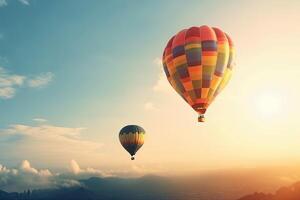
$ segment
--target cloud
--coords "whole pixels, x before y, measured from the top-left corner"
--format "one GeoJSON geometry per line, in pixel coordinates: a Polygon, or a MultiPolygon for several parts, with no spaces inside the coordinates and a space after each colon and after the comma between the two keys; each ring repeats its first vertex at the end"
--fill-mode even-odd
{"type": "Polygon", "coordinates": [[[40,88],[45,86],[51,82],[53,80],[54,74],[50,72],[46,72],[48,73],[41,74],[37,76],[32,78],[33,79],[28,79],[27,82],[28,86],[34,88],[40,88]]]}
{"type": "Polygon", "coordinates": [[[25,189],[57,187],[67,187],[81,184],[78,180],[94,177],[103,177],[112,176],[110,172],[105,172],[102,170],[90,167],[80,167],[76,159],[87,164],[89,160],[93,160],[97,158],[101,159],[101,149],[103,144],[83,138],[83,133],[86,129],[82,127],[65,127],[46,124],[45,119],[40,118],[34,120],[45,122],[37,125],[13,124],[4,129],[0,129],[0,145],[5,151],[0,152],[1,159],[11,161],[26,159],[16,168],[9,169],[0,165],[0,189],[11,191],[21,191],[25,189]],[[59,168],[65,168],[64,173],[56,173],[48,169],[38,169],[32,166],[28,160],[40,163],[47,163],[53,166],[57,167],[60,162],[59,168]],[[71,160],[70,164],[67,168],[65,165],[67,160],[71,160]]]}
{"type": "MultiPolygon", "coordinates": [[[[29,0],[19,0],[17,1],[24,5],[29,6],[30,5],[29,0]]],[[[8,5],[7,0],[0,0],[0,7],[3,7],[8,5]]]]}
{"type": "Polygon", "coordinates": [[[19,167],[15,168],[8,168],[2,165],[0,165],[0,188],[4,190],[11,191],[20,191],[33,188],[47,188],[48,186],[55,187],[57,186],[55,180],[51,180],[54,175],[49,171],[51,170],[45,169],[39,170],[32,167],[29,161],[25,160],[24,160],[19,167]]]}
{"type": "Polygon", "coordinates": [[[8,6],[7,5],[7,1],[5,0],[0,0],[0,7],[8,6]]]}
{"type": "Polygon", "coordinates": [[[169,83],[167,80],[167,79],[164,74],[160,73],[158,79],[153,87],[153,90],[157,92],[170,92],[171,90],[169,83]]]}
{"type": "Polygon", "coordinates": [[[20,0],[18,1],[24,5],[30,5],[29,0],[20,0]]]}
{"type": "Polygon", "coordinates": [[[23,86],[24,80],[27,78],[25,77],[20,75],[12,74],[8,73],[4,68],[0,67],[0,98],[4,99],[8,99],[13,97],[14,96],[16,92],[16,88],[21,86],[22,84],[23,86]]]}
{"type": "Polygon", "coordinates": [[[35,118],[33,119],[32,120],[39,123],[47,122],[48,120],[47,119],[39,118],[35,118]]]}
{"type": "Polygon", "coordinates": [[[81,170],[78,164],[75,160],[71,160],[70,167],[71,171],[75,174],[77,174],[81,172],[81,170]]]}
{"type": "Polygon", "coordinates": [[[98,177],[107,177],[107,174],[98,169],[91,168],[81,169],[77,162],[74,160],[71,161],[69,170],[63,173],[58,173],[52,172],[48,169],[40,169],[34,168],[28,160],[24,160],[18,167],[14,168],[8,168],[0,164],[0,189],[8,191],[21,191],[29,189],[57,188],[62,187],[69,187],[82,185],[79,180],[83,178],[98,177]]]}
{"type": "Polygon", "coordinates": [[[146,102],[144,106],[145,110],[148,111],[154,111],[159,109],[151,102],[146,102]]]}
{"type": "Polygon", "coordinates": [[[20,170],[26,173],[34,174],[45,177],[52,176],[52,174],[48,169],[44,170],[38,170],[32,167],[29,161],[27,160],[25,160],[21,163],[20,170]]]}
{"type": "MultiPolygon", "coordinates": [[[[167,94],[168,95],[172,94],[173,93],[172,89],[173,90],[167,79],[163,70],[162,62],[161,58],[157,57],[158,58],[153,59],[153,64],[157,67],[158,71],[158,77],[154,85],[152,86],[152,90],[156,93],[155,96],[157,97],[159,93],[163,95],[167,94]]],[[[159,105],[159,102],[155,101],[155,99],[149,99],[151,100],[145,103],[144,104],[144,109],[147,111],[157,111],[159,110],[157,105],[159,105]]]]}
{"type": "Polygon", "coordinates": [[[4,69],[5,68],[0,67],[0,98],[5,99],[9,99],[14,97],[18,88],[23,87],[40,88],[45,86],[52,80],[54,76],[53,73],[49,72],[35,76],[31,78],[26,77],[26,76],[15,74],[13,74],[4,69]]]}
{"type": "Polygon", "coordinates": [[[153,63],[157,66],[162,67],[162,59],[158,57],[156,57],[153,61],[153,63]]]}
{"type": "Polygon", "coordinates": [[[83,179],[91,177],[104,177],[113,176],[112,174],[106,173],[101,170],[89,167],[84,169],[83,170],[75,160],[71,160],[70,165],[70,171],[72,174],[77,176],[77,178],[83,179]]]}
{"type": "Polygon", "coordinates": [[[12,161],[27,158],[27,159],[40,162],[46,162],[52,165],[57,165],[57,163],[64,164],[66,160],[76,159],[87,163],[96,157],[101,159],[102,153],[102,149],[103,143],[92,141],[84,137],[83,136],[83,132],[87,130],[82,127],[65,127],[52,125],[45,123],[38,123],[35,125],[17,124],[13,124],[4,129],[0,129],[0,146],[7,150],[3,152],[0,151],[0,157],[7,160],[12,161]],[[10,152],[8,154],[4,152],[10,152]]]}
{"type": "Polygon", "coordinates": [[[160,58],[155,58],[153,61],[154,64],[158,67],[159,67],[159,73],[158,78],[156,82],[153,87],[153,90],[157,92],[168,92],[172,91],[171,88],[171,87],[163,71],[163,69],[162,62],[160,58]]]}
{"type": "Polygon", "coordinates": [[[10,74],[3,68],[0,67],[0,87],[10,87],[15,85],[19,86],[23,84],[25,77],[23,76],[18,75],[10,74]]]}
{"type": "Polygon", "coordinates": [[[164,168],[160,166],[153,166],[149,167],[148,165],[148,167],[144,165],[140,165],[134,164],[131,166],[132,171],[136,174],[139,175],[151,174],[155,174],[164,172],[165,175],[168,170],[167,170],[164,168]]]}
{"type": "Polygon", "coordinates": [[[15,89],[11,87],[2,87],[4,88],[0,88],[0,97],[4,99],[8,99],[13,97],[15,94],[15,89]]]}
{"type": "MultiPolygon", "coordinates": [[[[56,139],[72,141],[80,142],[79,136],[82,130],[86,129],[84,128],[74,128],[64,127],[49,125],[31,126],[19,124],[14,124],[16,125],[11,125],[9,129],[2,130],[2,132],[5,132],[11,134],[17,134],[29,136],[41,139],[56,139]]],[[[1,134],[1,129],[0,132],[1,134]]]]}

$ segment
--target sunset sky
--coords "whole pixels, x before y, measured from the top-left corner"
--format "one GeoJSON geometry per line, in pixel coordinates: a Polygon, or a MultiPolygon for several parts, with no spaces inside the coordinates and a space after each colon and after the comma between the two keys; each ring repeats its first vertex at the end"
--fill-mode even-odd
{"type": "Polygon", "coordinates": [[[65,169],[72,160],[85,168],[101,169],[121,173],[170,173],[180,174],[197,172],[202,170],[236,168],[248,168],[273,165],[294,165],[300,163],[300,128],[299,124],[300,98],[300,58],[299,54],[300,40],[300,0],[280,1],[273,0],[251,1],[170,1],[133,1],[65,0],[0,0],[0,163],[8,167],[18,166],[25,159],[38,168],[65,169]],[[171,87],[162,71],[161,60],[163,50],[169,38],[182,29],[192,26],[199,26],[203,24],[220,28],[230,35],[236,47],[237,59],[232,79],[225,90],[221,93],[207,111],[205,123],[197,123],[197,115],[171,87]],[[146,130],[146,142],[138,153],[135,162],[131,161],[127,152],[121,147],[118,137],[119,129],[128,124],[138,124],[146,130]]]}

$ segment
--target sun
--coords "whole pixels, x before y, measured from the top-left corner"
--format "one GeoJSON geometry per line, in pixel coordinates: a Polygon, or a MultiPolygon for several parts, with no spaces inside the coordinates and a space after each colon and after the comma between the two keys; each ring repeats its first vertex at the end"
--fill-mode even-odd
{"type": "Polygon", "coordinates": [[[255,106],[260,116],[264,118],[273,118],[277,116],[279,117],[283,111],[284,107],[284,97],[283,95],[276,92],[270,91],[269,92],[265,92],[257,96],[257,97],[255,100],[255,106]]]}

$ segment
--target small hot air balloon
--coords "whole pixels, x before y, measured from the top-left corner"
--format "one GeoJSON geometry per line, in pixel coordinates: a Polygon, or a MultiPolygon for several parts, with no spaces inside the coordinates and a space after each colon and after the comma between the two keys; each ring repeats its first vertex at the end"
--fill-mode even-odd
{"type": "Polygon", "coordinates": [[[231,77],[233,67],[235,63],[235,50],[232,41],[228,35],[218,28],[212,28],[208,26],[201,26],[199,27],[192,27],[181,31],[171,38],[167,44],[164,51],[162,60],[165,73],[170,84],[183,99],[199,114],[198,121],[203,123],[205,119],[204,115],[208,107],[219,93],[223,90],[231,77]]]}
{"type": "Polygon", "coordinates": [[[141,148],[144,143],[145,130],[141,127],[136,125],[129,125],[122,128],[119,134],[119,139],[123,147],[128,151],[131,156],[131,160],[134,160],[134,156],[139,149],[141,148]]]}

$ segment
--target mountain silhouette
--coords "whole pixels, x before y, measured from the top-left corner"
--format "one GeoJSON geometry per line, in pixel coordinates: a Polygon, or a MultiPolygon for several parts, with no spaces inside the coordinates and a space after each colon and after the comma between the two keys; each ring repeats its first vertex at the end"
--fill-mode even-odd
{"type": "Polygon", "coordinates": [[[300,200],[300,182],[298,182],[288,187],[281,187],[281,188],[277,190],[275,194],[253,193],[255,194],[248,195],[238,199],[239,200],[300,200]]]}
{"type": "Polygon", "coordinates": [[[252,189],[245,191],[243,186],[241,191],[238,186],[241,182],[235,182],[235,184],[228,182],[221,182],[220,184],[214,180],[210,182],[206,179],[197,177],[185,179],[154,176],[147,176],[136,178],[124,178],[112,177],[104,178],[94,177],[80,181],[81,185],[74,187],[65,187],[48,189],[28,190],[21,192],[11,192],[11,193],[0,190],[0,200],[300,200],[300,182],[287,187],[283,187],[277,190],[274,194],[268,193],[254,193],[240,198],[236,198],[255,190],[252,189]]]}
{"type": "Polygon", "coordinates": [[[81,180],[82,186],[78,187],[50,189],[44,189],[29,191],[25,191],[21,193],[8,193],[0,190],[0,200],[103,200],[140,200],[167,199],[171,198],[177,200],[177,193],[173,194],[174,190],[170,182],[166,179],[161,177],[155,176],[147,176],[139,178],[118,178],[114,177],[108,178],[97,178],[93,177],[86,180],[81,180]]]}
{"type": "Polygon", "coordinates": [[[122,199],[126,200],[145,199],[161,199],[172,195],[173,191],[172,189],[172,185],[169,180],[161,177],[153,176],[147,176],[139,178],[134,179],[116,178],[92,178],[85,180],[81,181],[85,187],[96,194],[96,196],[101,197],[107,199],[122,199]]]}

